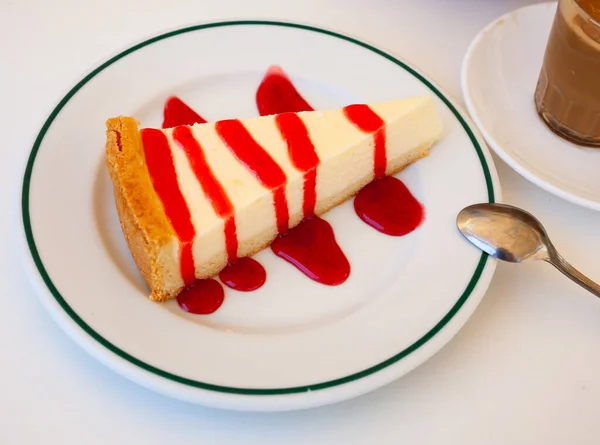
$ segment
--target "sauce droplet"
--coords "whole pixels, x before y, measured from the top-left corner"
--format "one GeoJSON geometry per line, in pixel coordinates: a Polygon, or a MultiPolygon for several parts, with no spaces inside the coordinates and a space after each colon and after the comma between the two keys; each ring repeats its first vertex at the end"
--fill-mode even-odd
{"type": "Polygon", "coordinates": [[[182,125],[192,125],[198,123],[205,123],[207,121],[199,115],[191,108],[180,99],[174,96],[168,99],[164,107],[163,114],[164,118],[163,121],[162,128],[170,128],[182,125]]]}
{"type": "Polygon", "coordinates": [[[290,112],[313,111],[313,109],[303,97],[302,97],[284,71],[278,66],[271,66],[267,71],[256,93],[256,103],[260,116],[290,112]]]}
{"type": "Polygon", "coordinates": [[[365,186],[357,195],[354,201],[354,207],[357,214],[364,222],[385,234],[395,236],[400,236],[410,233],[420,225],[424,219],[424,208],[411,193],[401,180],[387,176],[374,181],[365,186]]]}
{"type": "Polygon", "coordinates": [[[213,279],[197,280],[190,286],[181,291],[177,297],[177,301],[180,307],[187,312],[195,314],[210,314],[216,311],[222,304],[224,300],[224,290],[220,283],[213,279]]]}
{"type": "Polygon", "coordinates": [[[258,262],[252,258],[248,257],[243,257],[234,262],[229,264],[220,272],[219,277],[225,285],[235,290],[242,291],[252,291],[261,287],[266,282],[266,272],[263,266],[258,262]]]}
{"type": "Polygon", "coordinates": [[[310,278],[322,284],[331,285],[338,285],[346,281],[350,273],[350,265],[346,257],[335,239],[333,230],[329,223],[317,217],[305,219],[297,226],[279,237],[270,246],[275,254],[292,264],[310,278]]]}

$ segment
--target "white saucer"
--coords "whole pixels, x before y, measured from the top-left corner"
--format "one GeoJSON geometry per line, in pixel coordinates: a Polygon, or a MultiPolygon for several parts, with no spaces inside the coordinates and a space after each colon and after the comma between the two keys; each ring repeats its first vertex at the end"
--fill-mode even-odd
{"type": "Polygon", "coordinates": [[[506,163],[531,182],[564,199],[595,210],[600,210],[600,150],[582,148],[564,140],[550,131],[536,113],[533,97],[542,62],[546,44],[556,8],[556,2],[528,6],[504,15],[486,27],[470,45],[462,65],[462,88],[469,113],[480,129],[489,145],[506,163]]]}
{"type": "Polygon", "coordinates": [[[23,180],[22,213],[29,269],[45,306],[65,331],[92,355],[133,381],[170,396],[205,405],[242,410],[289,410],[333,403],[371,391],[409,372],[437,352],[464,324],[481,299],[493,275],[495,263],[464,240],[456,228],[455,217],[466,204],[501,200],[496,173],[484,142],[472,124],[445,93],[408,64],[366,43],[326,30],[297,24],[262,21],[238,21],[199,25],[162,34],[123,51],[93,70],[66,95],[49,117],[35,141],[23,180]],[[126,246],[116,214],[111,184],[104,164],[105,118],[121,114],[136,116],[143,126],[158,126],[165,99],[174,93],[208,119],[257,115],[254,94],[269,64],[281,64],[310,104],[319,109],[423,94],[434,96],[446,131],[429,156],[399,174],[428,212],[424,223],[413,234],[397,238],[386,237],[357,219],[351,200],[324,215],[335,230],[336,238],[351,263],[352,274],[342,286],[330,287],[313,282],[267,249],[256,255],[267,271],[267,283],[259,290],[246,294],[228,289],[224,305],[211,316],[196,316],[183,312],[173,300],[165,304],[153,303],[126,246]]]}

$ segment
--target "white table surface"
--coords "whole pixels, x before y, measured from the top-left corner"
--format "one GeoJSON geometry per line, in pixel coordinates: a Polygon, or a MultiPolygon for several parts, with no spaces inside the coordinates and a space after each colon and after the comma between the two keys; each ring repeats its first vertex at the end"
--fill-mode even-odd
{"type": "MultiPolygon", "coordinates": [[[[157,395],[113,373],[76,346],[47,315],[24,276],[16,249],[21,172],[35,135],[54,105],[85,72],[115,51],[158,31],[198,21],[237,18],[269,18],[305,21],[357,36],[388,49],[422,68],[455,97],[460,99],[459,70],[463,54],[475,34],[496,16],[532,1],[519,0],[379,0],[277,1],[141,0],[0,0],[0,204],[3,211],[0,221],[0,353],[0,444],[246,444],[479,444],[600,444],[600,302],[544,264],[500,265],[484,301],[462,331],[440,353],[406,377],[371,394],[340,404],[308,411],[267,414],[225,412],[198,407],[157,395]]],[[[544,222],[560,251],[590,276],[600,279],[599,240],[600,214],[569,204],[531,185],[496,158],[506,202],[528,208],[544,222]]]]}

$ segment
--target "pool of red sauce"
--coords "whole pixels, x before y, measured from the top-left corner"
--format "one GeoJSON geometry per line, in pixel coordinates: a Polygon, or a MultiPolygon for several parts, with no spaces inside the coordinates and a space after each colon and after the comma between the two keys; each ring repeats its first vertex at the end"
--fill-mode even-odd
{"type": "MultiPolygon", "coordinates": [[[[289,213],[285,194],[286,176],[282,169],[252,137],[240,121],[233,119],[217,123],[216,131],[236,156],[257,178],[262,185],[272,191],[279,235],[271,245],[272,251],[279,257],[287,261],[313,280],[326,285],[340,285],[350,276],[350,265],[344,253],[336,241],[333,229],[329,223],[315,215],[317,167],[320,161],[302,119],[293,113],[313,110],[309,103],[302,97],[286,74],[278,67],[270,67],[256,91],[256,103],[260,115],[278,114],[275,120],[282,137],[286,142],[293,165],[304,174],[304,218],[300,224],[288,230],[289,213]]],[[[354,201],[354,208],[360,219],[382,233],[393,236],[404,236],[416,229],[424,219],[424,208],[399,179],[385,175],[387,163],[384,121],[365,104],[345,106],[344,115],[361,131],[373,135],[374,159],[373,181],[359,191],[354,201]]],[[[225,222],[228,264],[218,275],[224,284],[238,291],[250,291],[260,288],[267,279],[264,267],[252,258],[237,258],[237,239],[233,209],[225,193],[203,158],[202,149],[184,127],[173,131],[179,135],[176,139],[185,150],[191,165],[206,194],[211,197],[215,211],[225,222]]],[[[179,304],[187,313],[208,314],[217,310],[223,302],[225,294],[222,285],[214,279],[195,280],[192,284],[187,278],[185,288],[177,298],[179,304]]],[[[165,104],[163,129],[207,121],[177,97],[170,97],[165,104]]],[[[187,247],[182,254],[191,255],[190,229],[182,223],[187,247]]]]}
{"type": "Polygon", "coordinates": [[[360,219],[382,233],[393,236],[403,236],[415,230],[424,220],[424,209],[420,202],[416,199],[402,181],[390,176],[385,176],[371,182],[360,191],[355,198],[354,203],[355,210],[360,219]]]}
{"type": "Polygon", "coordinates": [[[243,257],[229,264],[220,272],[219,277],[224,284],[233,289],[246,292],[255,290],[261,287],[266,282],[266,272],[263,266],[257,261],[250,257],[243,257]]]}

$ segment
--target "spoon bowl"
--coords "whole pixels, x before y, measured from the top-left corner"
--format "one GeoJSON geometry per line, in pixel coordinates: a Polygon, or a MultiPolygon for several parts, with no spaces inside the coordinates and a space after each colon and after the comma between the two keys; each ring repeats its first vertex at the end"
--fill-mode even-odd
{"type": "Polygon", "coordinates": [[[531,260],[541,260],[550,263],[569,278],[595,295],[600,297],[600,286],[588,278],[568,263],[557,251],[551,242],[546,231],[538,219],[529,213],[519,208],[503,204],[483,203],[469,206],[460,211],[457,217],[457,226],[466,239],[490,256],[504,261],[516,263],[531,260]]]}
{"type": "Polygon", "coordinates": [[[459,213],[457,219],[458,228],[469,241],[491,256],[505,261],[519,263],[529,259],[544,260],[548,258],[548,246],[550,242],[547,234],[541,223],[530,213],[508,205],[484,203],[468,206],[459,213]]]}

